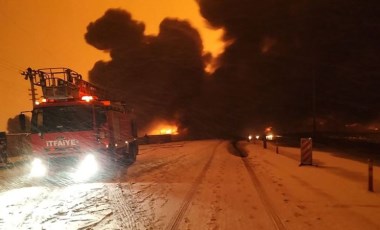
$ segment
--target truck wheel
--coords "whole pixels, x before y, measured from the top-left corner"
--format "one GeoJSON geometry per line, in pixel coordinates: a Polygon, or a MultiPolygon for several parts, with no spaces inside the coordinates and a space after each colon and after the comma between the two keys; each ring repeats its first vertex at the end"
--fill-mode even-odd
{"type": "Polygon", "coordinates": [[[133,142],[131,147],[132,147],[131,151],[132,155],[131,156],[133,160],[134,163],[136,160],[136,156],[138,151],[138,147],[136,143],[134,142],[133,142]]]}
{"type": "Polygon", "coordinates": [[[136,146],[134,142],[133,142],[129,144],[127,155],[126,160],[127,158],[127,162],[131,164],[132,163],[136,161],[136,149],[135,145],[136,146]]]}
{"type": "Polygon", "coordinates": [[[135,148],[135,156],[137,156],[139,152],[139,146],[137,142],[134,142],[135,148]]]}

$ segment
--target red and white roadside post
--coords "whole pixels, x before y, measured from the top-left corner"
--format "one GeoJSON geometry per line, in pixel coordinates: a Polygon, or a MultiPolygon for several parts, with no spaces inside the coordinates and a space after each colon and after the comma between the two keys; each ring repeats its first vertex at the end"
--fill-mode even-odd
{"type": "Polygon", "coordinates": [[[300,144],[301,154],[300,166],[305,165],[312,165],[312,138],[301,138],[300,144]]]}

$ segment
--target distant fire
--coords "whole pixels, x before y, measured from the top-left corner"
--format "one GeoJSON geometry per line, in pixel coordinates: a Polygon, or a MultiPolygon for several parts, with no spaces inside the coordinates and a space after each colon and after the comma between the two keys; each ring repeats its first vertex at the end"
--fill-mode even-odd
{"type": "Polygon", "coordinates": [[[177,129],[177,127],[173,127],[171,128],[166,128],[160,129],[160,134],[178,134],[177,129]]]}
{"type": "Polygon", "coordinates": [[[175,122],[170,122],[163,121],[159,122],[155,122],[155,123],[151,125],[149,130],[148,135],[175,135],[179,134],[178,132],[178,128],[176,124],[172,124],[175,122]]]}

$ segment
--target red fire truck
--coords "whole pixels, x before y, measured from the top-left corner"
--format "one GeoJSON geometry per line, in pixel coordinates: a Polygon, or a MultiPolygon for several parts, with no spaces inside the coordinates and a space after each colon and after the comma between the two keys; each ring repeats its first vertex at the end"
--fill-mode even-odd
{"type": "MultiPolygon", "coordinates": [[[[138,152],[137,131],[132,111],[126,107],[125,103],[111,100],[105,91],[83,80],[81,75],[74,71],[67,68],[50,68],[33,70],[30,68],[22,73],[31,84],[33,107],[31,119],[31,128],[29,138],[33,158],[31,164],[30,177],[40,177],[64,168],[76,179],[86,179],[95,175],[99,169],[106,167],[106,162],[114,162],[119,161],[131,163],[135,161],[138,152]],[[41,100],[37,100],[35,94],[36,87],[40,87],[42,94],[41,100]]],[[[20,116],[21,127],[25,130],[25,116],[22,112],[20,116]]]]}

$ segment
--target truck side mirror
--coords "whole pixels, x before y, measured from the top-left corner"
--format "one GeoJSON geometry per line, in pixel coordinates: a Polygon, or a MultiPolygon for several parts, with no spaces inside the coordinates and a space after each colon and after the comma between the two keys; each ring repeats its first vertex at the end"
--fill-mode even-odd
{"type": "Polygon", "coordinates": [[[22,112],[19,116],[19,122],[21,131],[25,132],[26,130],[26,118],[25,114],[22,114],[22,112]]]}

